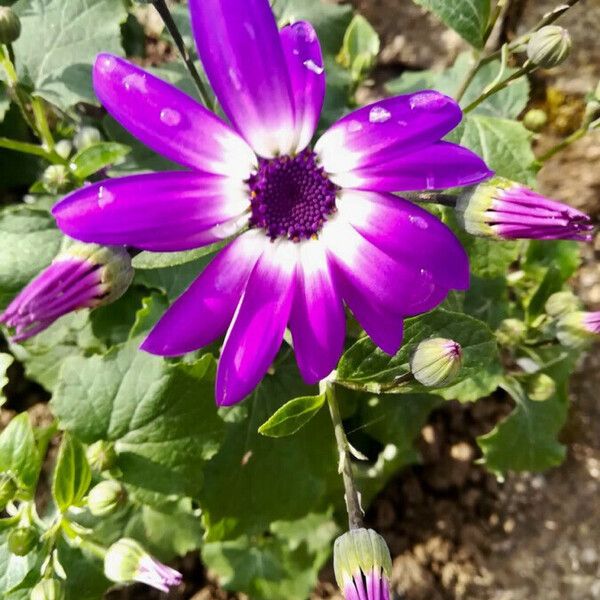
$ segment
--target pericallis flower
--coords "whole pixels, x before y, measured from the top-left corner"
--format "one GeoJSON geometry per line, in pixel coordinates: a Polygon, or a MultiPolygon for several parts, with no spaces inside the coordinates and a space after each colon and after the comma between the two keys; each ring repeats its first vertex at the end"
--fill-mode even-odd
{"type": "Polygon", "coordinates": [[[55,258],[53,262],[23,289],[0,316],[0,321],[16,331],[11,339],[15,342],[21,342],[35,335],[46,328],[60,317],[72,311],[84,308],[93,308],[110,303],[119,298],[129,287],[134,275],[130,257],[123,247],[104,247],[93,244],[74,243],[55,258]]]}
{"type": "Polygon", "coordinates": [[[207,76],[231,125],[227,124],[179,90],[120,58],[102,53],[96,60],[93,76],[96,94],[111,115],[149,147],[190,170],[137,175],[92,184],[69,195],[52,210],[62,231],[77,239],[106,244],[124,244],[150,251],[184,251],[241,234],[223,248],[186,292],[174,303],[141,346],[150,353],[172,356],[199,349],[226,333],[217,376],[216,393],[218,405],[230,405],[243,399],[259,382],[278,352],[285,330],[289,325],[300,370],[307,383],[318,382],[334,369],[343,349],[345,330],[344,302],[377,345],[393,355],[401,344],[403,318],[432,309],[444,299],[450,289],[467,289],[469,280],[468,257],[451,231],[431,214],[390,192],[463,186],[479,182],[492,174],[481,159],[469,150],[441,139],[461,121],[461,110],[454,100],[433,90],[385,99],[343,117],[323,134],[312,150],[309,146],[317,125],[325,94],[325,76],[320,45],[311,23],[299,21],[278,29],[267,0],[191,0],[190,9],[198,51],[207,76]]]}
{"type": "Polygon", "coordinates": [[[571,347],[576,347],[584,345],[600,335],[600,311],[593,312],[579,311],[574,311],[560,317],[557,324],[557,337],[562,344],[571,347]]]}
{"type": "Polygon", "coordinates": [[[389,580],[392,564],[389,550],[383,538],[372,529],[359,528],[348,531],[336,539],[334,545],[334,569],[336,580],[346,600],[390,600],[389,580]]]}
{"type": "Polygon", "coordinates": [[[476,236],[492,237],[500,239],[564,239],[590,242],[593,228],[590,217],[584,213],[558,201],[549,199],[520,184],[502,177],[495,177],[469,190],[464,191],[458,198],[456,209],[459,220],[467,232],[476,236]]]}
{"type": "Polygon", "coordinates": [[[138,542],[129,538],[122,538],[109,547],[104,558],[104,573],[109,580],[118,583],[127,583],[135,581],[145,584],[164,592],[168,592],[170,588],[179,585],[183,579],[181,573],[163,564],[148,554],[138,542]]]}

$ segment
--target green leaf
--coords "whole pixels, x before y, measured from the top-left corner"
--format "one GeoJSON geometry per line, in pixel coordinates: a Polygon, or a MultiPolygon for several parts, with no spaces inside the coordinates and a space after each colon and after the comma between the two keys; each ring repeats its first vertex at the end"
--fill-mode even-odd
{"type": "Polygon", "coordinates": [[[62,427],[87,443],[103,440],[113,441],[118,455],[118,464],[123,480],[137,494],[150,501],[163,502],[165,496],[179,495],[195,497],[201,488],[203,463],[214,455],[219,447],[224,425],[217,414],[213,396],[214,360],[209,354],[190,364],[177,363],[169,364],[165,360],[138,350],[140,339],[134,339],[102,356],[68,358],[64,363],[60,379],[52,401],[53,409],[62,427]]]}
{"type": "Polygon", "coordinates": [[[337,59],[345,68],[350,70],[352,76],[355,81],[360,81],[368,72],[374,64],[375,60],[380,48],[380,41],[377,33],[366,19],[361,14],[356,14],[348,27],[344,36],[342,48],[337,59]]]}
{"type": "Polygon", "coordinates": [[[86,179],[91,175],[107,167],[120,162],[131,150],[128,146],[114,142],[101,142],[88,147],[80,151],[72,157],[70,164],[70,168],[75,176],[80,179],[86,179]]]}
{"type": "Polygon", "coordinates": [[[306,396],[293,399],[283,405],[264,423],[259,427],[258,432],[265,436],[274,437],[283,437],[294,434],[313,418],[324,404],[326,398],[324,394],[316,396],[306,396]]]}
{"type": "Polygon", "coordinates": [[[0,211],[0,310],[7,305],[17,292],[33,279],[41,271],[48,266],[60,249],[62,239],[62,235],[56,227],[53,217],[46,211],[21,205],[6,208],[0,211]]]}
{"type": "Polygon", "coordinates": [[[337,471],[337,456],[331,423],[328,416],[322,411],[295,435],[278,439],[269,438],[258,434],[257,429],[272,414],[291,398],[315,392],[302,383],[295,365],[290,359],[275,365],[273,374],[268,374],[250,397],[240,406],[223,412],[227,421],[225,440],[219,452],[208,464],[205,470],[205,482],[200,497],[208,541],[234,539],[243,534],[253,535],[266,531],[272,521],[302,518],[308,512],[324,510],[331,488],[339,490],[340,483],[337,471]]]}
{"type": "Polygon", "coordinates": [[[529,398],[520,382],[513,378],[506,378],[502,386],[515,401],[516,407],[513,412],[489,433],[479,437],[477,441],[483,453],[483,459],[488,469],[499,474],[509,471],[541,471],[560,464],[565,456],[565,447],[557,441],[556,437],[566,420],[567,408],[566,394],[556,393],[550,398],[542,402],[534,401],[529,398]]]}
{"type": "Polygon", "coordinates": [[[3,388],[7,385],[8,381],[7,371],[11,364],[13,363],[14,359],[10,354],[0,353],[0,407],[6,402],[6,398],[3,392],[3,388]]]}
{"type": "Polygon", "coordinates": [[[91,470],[86,457],[85,450],[80,442],[75,438],[65,432],[60,446],[52,483],[52,494],[58,508],[63,513],[72,506],[79,506],[89,487],[91,480],[91,470]]]}
{"type": "Polygon", "coordinates": [[[414,0],[415,3],[429,10],[435,14],[448,26],[454,30],[472,45],[478,48],[482,48],[484,44],[484,36],[490,16],[490,0],[451,0],[414,0]]]}
{"type": "Polygon", "coordinates": [[[473,401],[495,390],[500,380],[501,369],[496,341],[492,333],[484,323],[464,314],[454,313],[442,309],[438,309],[427,314],[406,320],[404,328],[404,344],[396,355],[391,357],[377,347],[369,338],[365,337],[356,342],[343,356],[338,366],[338,380],[373,392],[406,390],[424,392],[430,391],[413,380],[403,381],[409,374],[409,358],[417,344],[422,340],[432,337],[442,337],[454,340],[461,344],[463,352],[463,361],[461,369],[455,382],[444,388],[435,389],[435,394],[448,399],[457,399],[461,401],[473,401]]]}
{"type": "Polygon", "coordinates": [[[143,251],[134,257],[132,263],[135,269],[159,269],[168,267],[181,265],[215,253],[226,245],[228,241],[214,243],[208,246],[191,250],[178,252],[155,252],[143,251]]]}
{"type": "Polygon", "coordinates": [[[26,578],[28,574],[34,566],[39,558],[36,552],[31,552],[25,556],[16,556],[9,551],[7,538],[10,530],[0,531],[0,593],[2,598],[5,598],[9,593],[20,585],[26,578]]]}
{"type": "Polygon", "coordinates": [[[21,413],[12,419],[0,435],[0,472],[7,471],[13,474],[22,488],[31,493],[35,489],[41,466],[42,458],[36,444],[34,433],[27,413],[21,413]]]}
{"type": "Polygon", "coordinates": [[[27,0],[19,0],[13,8],[22,21],[22,34],[14,45],[18,70],[21,76],[29,79],[36,93],[65,111],[78,102],[98,103],[92,88],[91,71],[96,55],[100,52],[122,53],[120,42],[120,26],[125,20],[127,15],[123,0],[27,0]]]}
{"type": "Polygon", "coordinates": [[[462,145],[472,150],[484,159],[488,166],[501,176],[524,183],[531,186],[535,186],[535,177],[537,169],[535,165],[535,157],[531,148],[531,133],[527,131],[521,123],[511,120],[470,113],[465,118],[461,127],[457,131],[460,136],[457,141],[462,145]]]}

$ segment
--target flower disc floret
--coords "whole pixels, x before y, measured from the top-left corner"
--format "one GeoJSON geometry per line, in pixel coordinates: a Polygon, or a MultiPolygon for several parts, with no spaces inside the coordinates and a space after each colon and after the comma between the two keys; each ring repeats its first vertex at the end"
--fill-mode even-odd
{"type": "Polygon", "coordinates": [[[328,178],[322,167],[317,163],[315,154],[308,149],[295,156],[284,156],[269,160],[261,159],[258,170],[249,180],[252,215],[249,224],[265,229],[270,238],[284,237],[296,241],[310,238],[318,233],[327,219],[336,209],[336,193],[338,189],[328,178]]]}

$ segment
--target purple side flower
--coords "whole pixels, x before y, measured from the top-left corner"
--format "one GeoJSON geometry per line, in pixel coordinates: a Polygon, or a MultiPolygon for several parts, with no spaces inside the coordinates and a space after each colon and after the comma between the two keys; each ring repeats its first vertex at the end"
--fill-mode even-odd
{"type": "Polygon", "coordinates": [[[495,177],[463,193],[459,198],[456,209],[460,220],[465,230],[473,235],[509,239],[563,239],[590,242],[593,226],[589,216],[563,203],[549,199],[520,184],[501,177],[495,177]]]}
{"type": "Polygon", "coordinates": [[[346,304],[378,346],[393,355],[401,345],[403,319],[435,308],[452,289],[466,289],[469,284],[468,257],[453,233],[434,216],[391,192],[475,185],[492,174],[481,159],[470,150],[441,140],[463,117],[457,102],[438,92],[428,91],[385,99],[343,117],[323,134],[312,150],[309,145],[319,119],[325,92],[324,64],[317,34],[309,22],[299,21],[278,30],[268,0],[190,0],[190,12],[199,54],[208,78],[231,125],[226,124],[186,94],[123,59],[105,53],[97,58],[93,75],[96,94],[111,115],[149,147],[190,170],[182,172],[144,174],[101,182],[75,191],[56,206],[53,212],[60,228],[71,237],[88,242],[127,245],[150,251],[183,251],[235,236],[154,327],[141,348],[155,354],[173,356],[196,350],[226,334],[215,386],[218,405],[231,405],[243,399],[258,384],[279,350],[285,329],[289,326],[301,375],[310,384],[326,377],[335,367],[344,347],[346,304]]]}
{"type": "Polygon", "coordinates": [[[336,539],[334,546],[334,569],[337,582],[346,600],[390,600],[389,578],[391,570],[391,559],[389,551],[383,538],[373,530],[361,528],[351,530],[336,539]]]}
{"type": "Polygon", "coordinates": [[[75,243],[62,253],[43,271],[21,291],[0,316],[0,322],[15,330],[11,340],[20,343],[45,329],[60,317],[70,312],[84,308],[92,308],[112,302],[121,296],[129,286],[133,278],[133,271],[130,258],[125,249],[116,247],[108,248],[92,244],[75,243]]]}
{"type": "Polygon", "coordinates": [[[145,584],[166,593],[171,588],[180,584],[182,580],[181,573],[165,565],[148,554],[138,542],[129,538],[122,538],[115,543],[107,550],[104,561],[104,571],[107,578],[116,583],[127,583],[135,581],[145,584]]]}

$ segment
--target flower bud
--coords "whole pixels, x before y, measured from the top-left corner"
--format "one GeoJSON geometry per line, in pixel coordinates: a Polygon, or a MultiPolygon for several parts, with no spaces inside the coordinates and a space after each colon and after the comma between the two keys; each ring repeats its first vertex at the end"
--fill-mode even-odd
{"type": "Polygon", "coordinates": [[[18,556],[24,556],[31,552],[38,542],[38,535],[36,530],[31,527],[18,527],[10,532],[8,536],[8,547],[10,552],[18,556]]]}
{"type": "Polygon", "coordinates": [[[71,154],[73,147],[72,143],[68,139],[63,139],[58,141],[55,145],[55,150],[58,155],[62,158],[66,160],[71,154]]]}
{"type": "Polygon", "coordinates": [[[17,491],[17,485],[13,478],[7,473],[2,473],[0,476],[0,511],[3,511],[5,509],[9,502],[11,502],[15,496],[17,491]]]}
{"type": "Polygon", "coordinates": [[[420,342],[414,351],[410,360],[410,368],[415,379],[420,383],[428,387],[444,387],[453,381],[461,368],[462,358],[462,350],[460,344],[452,340],[441,338],[432,338],[420,342]]]}
{"type": "Polygon", "coordinates": [[[67,189],[70,184],[70,173],[66,166],[62,165],[50,165],[44,172],[42,176],[42,182],[49,192],[54,193],[58,193],[67,189]]]}
{"type": "Polygon", "coordinates": [[[565,239],[590,242],[593,228],[589,216],[565,204],[547,198],[520,184],[501,177],[494,177],[478,185],[467,189],[459,195],[456,206],[456,215],[463,228],[472,235],[500,239],[565,239]]]}
{"type": "Polygon", "coordinates": [[[600,312],[593,312],[575,311],[562,316],[559,320],[557,326],[557,339],[564,345],[570,347],[580,347],[591,341],[600,334],[600,312]]]}
{"type": "Polygon", "coordinates": [[[0,44],[11,44],[19,38],[21,31],[21,25],[18,15],[9,7],[0,6],[0,44]]]}
{"type": "Polygon", "coordinates": [[[122,485],[118,482],[113,480],[105,480],[93,487],[88,494],[87,504],[91,514],[100,517],[107,516],[115,512],[126,500],[126,492],[122,485]]]}
{"type": "Polygon", "coordinates": [[[527,47],[527,55],[530,61],[535,65],[544,68],[550,68],[555,67],[562,63],[570,54],[572,43],[570,35],[568,31],[562,27],[554,25],[547,25],[532,34],[527,47]]]}
{"type": "Polygon", "coordinates": [[[540,401],[540,402],[548,400],[556,391],[556,383],[551,377],[543,373],[539,373],[532,376],[527,383],[526,387],[529,398],[534,401],[540,401]]]}
{"type": "Polygon", "coordinates": [[[44,578],[31,590],[30,600],[65,600],[66,594],[64,585],[61,581],[54,579],[44,578]]]}
{"type": "Polygon", "coordinates": [[[0,322],[16,330],[12,341],[19,342],[29,338],[45,329],[57,319],[70,312],[85,308],[94,308],[108,304],[119,298],[127,289],[133,279],[134,273],[129,255],[123,247],[106,247],[93,244],[74,243],[63,252],[18,295],[0,316],[0,322]]]}
{"type": "Polygon", "coordinates": [[[541,109],[530,109],[525,115],[523,119],[523,125],[529,130],[533,132],[537,132],[541,131],[548,121],[548,117],[545,111],[541,109]]]}
{"type": "Polygon", "coordinates": [[[101,472],[109,470],[115,466],[117,458],[117,455],[113,443],[103,440],[94,443],[87,448],[86,455],[88,462],[93,470],[101,472]]]}
{"type": "Polygon", "coordinates": [[[102,141],[102,138],[99,130],[93,127],[88,126],[84,126],[77,132],[73,138],[73,144],[78,151],[83,150],[93,145],[102,141]]]}
{"type": "Polygon", "coordinates": [[[570,291],[563,291],[552,294],[545,303],[545,311],[550,317],[559,318],[569,313],[579,311],[581,306],[578,298],[570,291]]]}
{"type": "Polygon", "coordinates": [[[161,563],[146,553],[142,546],[134,540],[129,538],[123,538],[118,541],[107,550],[104,562],[104,573],[109,580],[118,583],[125,583],[136,581],[143,583],[166,593],[170,587],[180,585],[183,576],[177,571],[161,563]]]}
{"type": "Polygon", "coordinates": [[[524,339],[527,329],[527,327],[524,322],[514,318],[510,318],[502,321],[497,329],[495,334],[498,343],[504,346],[513,347],[519,344],[524,339]]]}
{"type": "Polygon", "coordinates": [[[371,529],[359,528],[347,532],[337,538],[334,544],[334,568],[336,580],[346,599],[381,600],[388,599],[390,594],[389,587],[389,578],[391,571],[391,557],[387,546],[383,538],[371,529]]]}

